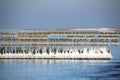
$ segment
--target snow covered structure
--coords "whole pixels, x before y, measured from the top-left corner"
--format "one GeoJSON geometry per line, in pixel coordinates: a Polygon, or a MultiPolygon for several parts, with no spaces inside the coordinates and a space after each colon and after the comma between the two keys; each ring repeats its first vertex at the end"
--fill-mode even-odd
{"type": "Polygon", "coordinates": [[[111,59],[112,57],[110,49],[109,45],[110,46],[119,46],[119,40],[120,32],[120,28],[97,28],[93,29],[66,29],[48,30],[20,30],[4,31],[0,31],[0,58],[32,58],[49,59],[111,59]]]}

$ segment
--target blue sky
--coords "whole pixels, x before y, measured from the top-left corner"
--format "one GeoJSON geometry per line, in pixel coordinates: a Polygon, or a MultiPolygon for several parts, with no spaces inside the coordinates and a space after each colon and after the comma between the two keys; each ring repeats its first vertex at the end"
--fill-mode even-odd
{"type": "Polygon", "coordinates": [[[26,29],[31,28],[31,29],[35,28],[46,29],[65,28],[81,28],[85,27],[85,28],[104,27],[120,27],[120,0],[0,0],[0,29],[26,29]]]}
{"type": "MultiPolygon", "coordinates": [[[[49,29],[74,28],[92,28],[109,27],[115,27],[119,28],[120,26],[120,0],[0,0],[0,29],[49,29]]],[[[120,49],[120,47],[116,47],[118,48],[113,48],[114,53],[115,53],[120,56],[118,53],[120,49]]]]}

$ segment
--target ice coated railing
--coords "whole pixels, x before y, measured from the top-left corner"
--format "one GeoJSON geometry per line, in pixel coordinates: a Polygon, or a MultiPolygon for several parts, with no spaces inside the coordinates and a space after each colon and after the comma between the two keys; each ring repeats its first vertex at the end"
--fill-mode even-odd
{"type": "Polygon", "coordinates": [[[4,57],[9,55],[8,59],[9,58],[11,54],[11,58],[15,57],[22,58],[22,54],[23,55],[25,56],[23,58],[27,57],[28,58],[65,58],[77,58],[79,56],[78,58],[111,58],[111,53],[106,52],[103,52],[104,54],[103,53],[102,55],[102,50],[98,52],[98,54],[95,52],[90,53],[93,55],[90,55],[89,53],[89,57],[87,53],[87,56],[85,51],[84,50],[84,54],[79,54],[80,45],[81,47],[82,45],[85,49],[85,46],[95,47],[97,46],[101,47],[106,46],[104,47],[115,46],[119,46],[120,44],[120,28],[96,28],[94,29],[66,29],[48,30],[31,30],[33,29],[27,30],[0,30],[0,52],[2,56],[1,58],[5,58],[4,57]],[[67,47],[72,49],[75,47],[77,50],[75,53],[74,50],[69,57],[68,55],[71,50],[70,51],[66,51],[65,52],[64,47],[67,47]],[[54,53],[61,47],[63,52],[60,53],[63,53],[59,55],[59,53],[57,54],[54,53]],[[51,53],[50,49],[54,48],[52,52],[51,53]],[[44,53],[39,55],[36,53],[41,53],[42,52],[44,53]],[[45,51],[44,48],[44,47],[46,47],[45,51]],[[38,56],[41,55],[42,55],[42,57],[38,56]],[[72,54],[73,52],[74,54],[73,56],[72,54]],[[100,56],[102,57],[98,57],[98,55],[100,56]],[[46,54],[46,56],[44,55],[43,54],[46,54]],[[54,55],[52,55],[53,52],[54,55]],[[106,55],[105,53],[106,53],[108,54],[106,55]],[[50,52],[51,54],[49,54],[50,52]],[[75,54],[76,56],[74,56],[75,54]],[[36,55],[33,55],[34,54],[36,55]]]}

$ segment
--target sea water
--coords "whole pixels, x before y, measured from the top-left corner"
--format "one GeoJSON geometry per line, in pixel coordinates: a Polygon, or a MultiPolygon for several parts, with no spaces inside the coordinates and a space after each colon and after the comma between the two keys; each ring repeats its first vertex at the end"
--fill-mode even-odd
{"type": "Polygon", "coordinates": [[[0,80],[120,80],[120,59],[115,58],[117,59],[107,60],[50,60],[32,59],[0,59],[0,80]]]}

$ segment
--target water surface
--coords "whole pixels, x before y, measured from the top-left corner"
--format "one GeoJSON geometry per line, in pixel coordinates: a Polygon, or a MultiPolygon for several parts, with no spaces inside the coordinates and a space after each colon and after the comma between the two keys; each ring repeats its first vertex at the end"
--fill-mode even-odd
{"type": "Polygon", "coordinates": [[[119,59],[107,60],[49,60],[31,59],[1,59],[0,62],[0,80],[120,80],[120,61],[119,59]]]}

